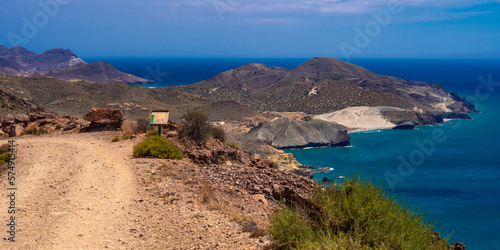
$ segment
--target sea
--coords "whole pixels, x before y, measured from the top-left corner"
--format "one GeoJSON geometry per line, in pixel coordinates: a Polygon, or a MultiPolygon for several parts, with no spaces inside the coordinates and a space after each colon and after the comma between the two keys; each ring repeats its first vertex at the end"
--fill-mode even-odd
{"type": "MultiPolygon", "coordinates": [[[[435,230],[442,236],[451,236],[449,243],[458,241],[464,243],[467,249],[500,249],[500,59],[352,59],[351,63],[355,64],[377,73],[406,79],[438,83],[449,91],[455,91],[475,104],[480,113],[471,114],[472,120],[451,120],[441,125],[421,127],[408,131],[380,130],[351,133],[351,147],[339,148],[315,148],[286,151],[293,154],[300,163],[321,168],[330,168],[331,172],[314,174],[316,181],[326,177],[341,183],[347,177],[358,174],[382,186],[388,194],[394,196],[415,208],[423,211],[436,226],[435,230]]],[[[221,72],[254,62],[291,69],[308,60],[307,58],[182,58],[83,58],[89,62],[100,60],[107,61],[121,71],[154,80],[148,87],[160,87],[191,84],[211,77],[221,72]]]]}

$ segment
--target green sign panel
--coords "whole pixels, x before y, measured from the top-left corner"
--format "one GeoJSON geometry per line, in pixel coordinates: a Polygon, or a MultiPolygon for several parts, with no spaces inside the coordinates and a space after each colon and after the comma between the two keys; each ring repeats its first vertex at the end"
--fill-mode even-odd
{"type": "Polygon", "coordinates": [[[151,120],[150,124],[153,125],[168,125],[169,111],[153,111],[151,116],[151,120]]]}

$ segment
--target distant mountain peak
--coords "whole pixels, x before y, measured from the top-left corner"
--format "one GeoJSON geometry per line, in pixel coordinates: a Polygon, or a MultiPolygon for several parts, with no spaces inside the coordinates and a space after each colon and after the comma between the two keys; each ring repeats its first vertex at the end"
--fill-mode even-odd
{"type": "Polygon", "coordinates": [[[99,61],[89,64],[84,61],[75,54],[69,49],[56,48],[50,49],[38,54],[28,50],[20,46],[16,46],[9,49],[0,45],[0,74],[13,75],[28,75],[47,76],[64,80],[85,80],[95,82],[108,82],[119,81],[129,83],[143,83],[152,81],[121,72],[108,63],[99,61]]]}
{"type": "Polygon", "coordinates": [[[345,78],[363,78],[375,74],[365,69],[360,67],[338,59],[326,57],[315,57],[307,61],[295,68],[292,72],[293,75],[305,76],[309,78],[321,79],[328,78],[336,79],[345,78]]]}
{"type": "Polygon", "coordinates": [[[26,49],[23,47],[19,46],[15,46],[11,48],[8,50],[12,53],[26,55],[32,55],[36,54],[36,53],[26,49]]]}
{"type": "Polygon", "coordinates": [[[106,62],[102,61],[96,61],[90,64],[85,62],[77,64],[67,68],[58,69],[46,73],[42,75],[45,76],[63,80],[83,80],[91,82],[113,82],[136,83],[144,83],[151,82],[151,80],[145,79],[128,74],[122,72],[118,70],[110,64],[106,62]]]}

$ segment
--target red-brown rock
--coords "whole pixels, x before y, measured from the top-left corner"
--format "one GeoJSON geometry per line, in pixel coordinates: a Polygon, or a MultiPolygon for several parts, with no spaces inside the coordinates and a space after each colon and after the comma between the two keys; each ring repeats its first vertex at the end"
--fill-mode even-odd
{"type": "Polygon", "coordinates": [[[25,127],[26,126],[22,123],[14,123],[16,124],[12,124],[8,133],[10,137],[16,137],[20,136],[23,131],[25,127]]]}
{"type": "Polygon", "coordinates": [[[0,121],[2,126],[2,127],[6,127],[12,125],[15,121],[15,119],[13,115],[7,115],[3,117],[2,117],[0,121]]]}
{"type": "Polygon", "coordinates": [[[84,115],[84,119],[91,122],[90,126],[85,129],[85,131],[102,131],[119,130],[123,124],[124,118],[125,113],[121,110],[105,108],[97,108],[93,107],[91,111],[84,115]]]}

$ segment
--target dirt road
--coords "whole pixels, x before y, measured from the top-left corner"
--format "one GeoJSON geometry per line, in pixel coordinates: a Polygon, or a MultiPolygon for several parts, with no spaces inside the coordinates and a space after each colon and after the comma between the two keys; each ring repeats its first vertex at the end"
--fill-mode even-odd
{"type": "MultiPolygon", "coordinates": [[[[90,133],[83,134],[47,135],[15,138],[17,146],[16,172],[16,231],[15,244],[6,239],[10,214],[8,214],[7,179],[6,174],[2,175],[0,182],[0,216],[2,220],[0,226],[0,249],[177,249],[259,249],[264,246],[258,239],[248,238],[250,234],[241,232],[241,226],[232,222],[230,218],[199,203],[199,195],[189,190],[184,181],[173,178],[166,178],[152,186],[147,184],[158,167],[165,164],[178,164],[178,162],[158,159],[132,159],[132,147],[140,138],[113,143],[109,141],[113,133],[90,133]],[[170,201],[165,203],[165,194],[168,194],[170,201]],[[160,190],[164,195],[156,195],[160,190]]],[[[1,140],[0,145],[8,141],[1,140]]]]}

